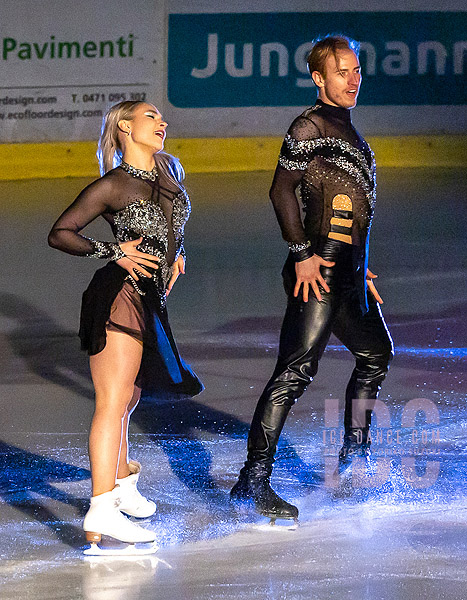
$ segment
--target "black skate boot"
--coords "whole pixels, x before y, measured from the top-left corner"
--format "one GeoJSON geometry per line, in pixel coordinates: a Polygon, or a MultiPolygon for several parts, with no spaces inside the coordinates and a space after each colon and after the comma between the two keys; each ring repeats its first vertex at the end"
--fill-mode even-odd
{"type": "Polygon", "coordinates": [[[344,442],[339,452],[337,472],[340,476],[349,470],[355,457],[363,460],[364,467],[371,470],[371,452],[370,448],[371,442],[368,438],[368,430],[364,429],[357,429],[353,428],[344,437],[344,442]]]}
{"type": "Polygon", "coordinates": [[[254,502],[255,508],[258,513],[271,519],[271,525],[275,524],[276,519],[286,519],[293,520],[296,525],[298,522],[298,508],[282,499],[270,486],[270,477],[272,468],[260,463],[252,464],[246,462],[240,473],[239,480],[233,487],[230,493],[231,501],[246,502],[250,501],[254,502]]]}
{"type": "Polygon", "coordinates": [[[338,459],[338,463],[334,473],[336,487],[333,493],[334,498],[339,499],[349,498],[354,496],[357,488],[367,487],[368,477],[371,473],[370,448],[370,441],[365,438],[363,439],[360,432],[358,437],[355,435],[345,435],[343,444],[339,452],[338,459]]]}

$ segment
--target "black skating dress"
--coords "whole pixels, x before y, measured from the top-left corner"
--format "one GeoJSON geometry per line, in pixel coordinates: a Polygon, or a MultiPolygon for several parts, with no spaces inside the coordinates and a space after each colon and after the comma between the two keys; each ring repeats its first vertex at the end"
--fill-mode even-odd
{"type": "Polygon", "coordinates": [[[143,394],[179,394],[194,396],[203,390],[203,385],[191,369],[180,357],[170,328],[166,306],[166,287],[172,273],[174,261],[184,252],[183,244],[184,226],[190,215],[191,207],[187,192],[155,169],[150,172],[139,170],[123,162],[120,166],[110,171],[84,189],[70,207],[62,214],[53,227],[49,238],[51,245],[70,254],[111,260],[105,266],[97,271],[83,295],[79,335],[82,349],[93,355],[102,351],[106,343],[106,332],[110,330],[125,332],[143,343],[143,358],[136,382],[143,389],[143,394]],[[158,269],[145,268],[154,273],[152,278],[141,277],[136,281],[114,261],[119,257],[119,243],[134,239],[143,238],[137,249],[160,258],[158,269]],[[98,216],[103,216],[111,226],[116,242],[102,242],[81,235],[80,231],[98,216]]]}

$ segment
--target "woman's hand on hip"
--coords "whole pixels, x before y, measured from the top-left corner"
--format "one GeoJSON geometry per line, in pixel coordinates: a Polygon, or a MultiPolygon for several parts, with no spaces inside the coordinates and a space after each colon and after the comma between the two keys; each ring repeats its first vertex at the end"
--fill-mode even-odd
{"type": "Polygon", "coordinates": [[[185,274],[185,259],[181,254],[173,265],[173,273],[171,278],[167,286],[166,292],[166,296],[168,296],[180,274],[185,274]]]}
{"type": "Polygon", "coordinates": [[[159,269],[158,263],[160,259],[157,257],[137,250],[137,246],[142,242],[143,238],[141,237],[138,239],[120,243],[119,246],[126,256],[116,261],[118,265],[128,271],[128,272],[135,280],[139,280],[139,275],[142,275],[146,277],[152,277],[153,274],[144,267],[150,267],[153,269],[159,269]]]}

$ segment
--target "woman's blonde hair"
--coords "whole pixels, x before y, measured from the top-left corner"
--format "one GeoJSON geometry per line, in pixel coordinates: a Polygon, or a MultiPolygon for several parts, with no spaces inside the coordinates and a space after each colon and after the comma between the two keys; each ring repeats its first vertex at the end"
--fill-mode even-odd
{"type": "MultiPolygon", "coordinates": [[[[97,154],[100,170],[102,176],[106,173],[120,164],[122,160],[122,149],[118,137],[119,130],[118,123],[122,120],[132,120],[135,108],[140,104],[146,104],[142,101],[124,101],[112,106],[104,116],[98,146],[97,154]]],[[[168,153],[162,152],[158,152],[154,156],[158,171],[166,176],[171,182],[176,184],[179,188],[183,189],[184,170],[179,160],[168,153]]]]}

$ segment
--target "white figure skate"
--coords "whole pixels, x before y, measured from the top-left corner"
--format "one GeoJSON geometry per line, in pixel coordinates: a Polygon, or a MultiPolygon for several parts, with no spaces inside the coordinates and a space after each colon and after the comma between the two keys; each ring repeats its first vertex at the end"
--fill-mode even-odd
{"type": "Polygon", "coordinates": [[[83,554],[90,555],[134,556],[152,554],[156,552],[158,547],[155,543],[155,533],[145,529],[127,519],[119,510],[120,502],[119,487],[117,486],[111,491],[91,498],[91,506],[84,519],[83,528],[86,533],[86,540],[92,544],[90,548],[85,550],[83,554]],[[110,538],[109,543],[105,546],[102,540],[102,536],[110,538]],[[143,544],[137,547],[136,544],[143,544]]]}
{"type": "Polygon", "coordinates": [[[156,504],[143,496],[137,489],[137,485],[141,470],[141,463],[130,459],[129,464],[131,474],[125,478],[117,479],[116,482],[120,489],[120,501],[119,510],[127,515],[140,518],[147,518],[155,514],[156,510],[156,504]]]}

